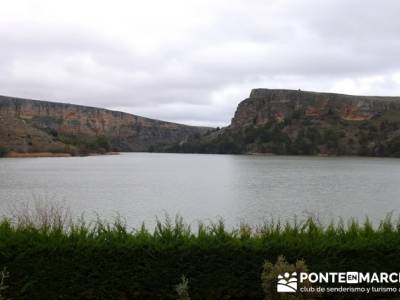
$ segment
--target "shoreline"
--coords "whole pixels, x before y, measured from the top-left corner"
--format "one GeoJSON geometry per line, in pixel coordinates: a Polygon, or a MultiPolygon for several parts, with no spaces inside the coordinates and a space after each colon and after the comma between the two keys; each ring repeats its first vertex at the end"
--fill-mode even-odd
{"type": "MultiPolygon", "coordinates": [[[[29,152],[25,153],[17,152],[9,152],[3,157],[6,158],[32,158],[53,157],[72,157],[74,156],[69,153],[63,153],[43,152],[29,152]]],[[[97,153],[91,153],[87,155],[75,155],[78,156],[90,156],[111,155],[118,155],[121,153],[117,152],[108,152],[103,154],[97,153]]]]}
{"type": "MultiPolygon", "coordinates": [[[[284,155],[267,152],[269,153],[255,152],[249,152],[237,154],[213,153],[200,153],[178,152],[124,152],[127,153],[143,153],[174,154],[188,154],[211,155],[225,155],[248,156],[273,157],[298,157],[321,158],[390,158],[395,159],[399,157],[387,156],[372,156],[350,155],[317,154],[313,155],[296,155],[286,154],[284,155]]],[[[12,151],[3,156],[0,156],[0,158],[32,158],[55,157],[81,157],[96,156],[115,155],[119,155],[122,153],[113,151],[102,153],[93,153],[72,155],[69,153],[40,152],[16,152],[12,151]]]]}

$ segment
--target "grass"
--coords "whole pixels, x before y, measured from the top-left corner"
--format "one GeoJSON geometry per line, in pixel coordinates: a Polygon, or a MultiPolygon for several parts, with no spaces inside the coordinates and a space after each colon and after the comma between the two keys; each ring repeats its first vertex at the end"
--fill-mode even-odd
{"type": "MultiPolygon", "coordinates": [[[[264,261],[275,261],[283,254],[289,263],[305,260],[310,271],[343,271],[354,270],[362,272],[395,271],[400,270],[400,259],[397,254],[400,249],[400,222],[394,222],[390,215],[376,227],[367,220],[362,223],[352,220],[324,226],[314,219],[310,218],[300,222],[287,223],[273,222],[254,227],[245,224],[233,229],[227,229],[222,221],[200,225],[193,231],[181,218],[158,220],[155,227],[151,229],[144,226],[130,230],[121,217],[110,223],[99,220],[88,223],[82,218],[75,221],[62,208],[36,207],[36,212],[32,214],[31,210],[25,210],[0,222],[0,268],[6,267],[10,275],[5,297],[16,299],[176,299],[176,287],[183,287],[191,299],[263,299],[261,277],[264,261]],[[186,281],[181,281],[184,273],[186,281]]],[[[331,299],[339,299],[338,295],[333,294],[331,299]]],[[[354,294],[350,299],[358,299],[354,294]]],[[[363,295],[363,299],[373,296],[363,295]]]]}

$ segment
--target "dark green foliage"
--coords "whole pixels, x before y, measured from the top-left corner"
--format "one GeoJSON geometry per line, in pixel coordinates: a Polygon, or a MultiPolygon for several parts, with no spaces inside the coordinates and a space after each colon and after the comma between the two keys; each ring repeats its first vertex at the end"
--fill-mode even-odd
{"type": "Polygon", "coordinates": [[[301,134],[300,133],[291,147],[291,149],[290,153],[295,154],[309,155],[316,154],[317,152],[316,146],[307,138],[303,135],[301,134]]]}
{"type": "MultiPolygon", "coordinates": [[[[244,133],[244,143],[246,144],[250,144],[256,142],[257,138],[261,135],[259,131],[256,127],[252,126],[250,127],[245,128],[244,133]]],[[[270,137],[267,138],[270,139],[270,137]]],[[[267,132],[266,130],[265,132],[267,132]]]]}
{"type": "Polygon", "coordinates": [[[400,137],[396,137],[389,142],[387,146],[387,152],[390,156],[399,157],[400,157],[400,137]]]}
{"type": "Polygon", "coordinates": [[[108,138],[107,138],[104,136],[98,136],[94,144],[94,147],[97,148],[103,149],[107,152],[110,151],[111,148],[110,145],[108,138]]]}
{"type": "Polygon", "coordinates": [[[323,142],[321,143],[325,144],[330,151],[335,152],[337,153],[338,151],[340,140],[340,135],[338,131],[332,128],[328,128],[323,131],[323,136],[322,134],[323,140],[323,142]]]}
{"type": "Polygon", "coordinates": [[[58,138],[64,143],[71,149],[69,152],[74,155],[86,155],[92,153],[105,153],[111,151],[110,141],[107,137],[103,136],[99,136],[95,138],[84,138],[76,136],[65,136],[65,135],[58,138]],[[77,150],[72,150],[72,146],[77,150]]]}
{"type": "Polygon", "coordinates": [[[186,142],[167,147],[151,147],[152,152],[157,151],[165,152],[186,153],[204,153],[227,154],[240,154],[245,152],[245,149],[243,139],[243,135],[240,133],[236,133],[232,134],[221,134],[217,140],[208,140],[199,135],[195,135],[189,138],[186,142]]]}
{"type": "Polygon", "coordinates": [[[9,152],[7,148],[0,146],[0,157],[2,157],[6,156],[8,152],[9,152]]]}
{"type": "Polygon", "coordinates": [[[306,133],[307,138],[309,139],[312,144],[317,145],[321,144],[323,142],[323,138],[321,133],[318,129],[314,127],[309,127],[311,128],[307,128],[306,133]]]}
{"type": "Polygon", "coordinates": [[[5,290],[9,289],[8,288],[6,281],[9,277],[9,273],[8,273],[6,268],[3,268],[2,272],[1,270],[0,273],[0,300],[6,300],[8,299],[3,296],[5,290]]]}
{"type": "Polygon", "coordinates": [[[233,128],[229,127],[219,130],[210,130],[204,135],[191,136],[187,141],[171,146],[152,147],[151,151],[187,153],[207,153],[230,154],[255,153],[269,153],[285,155],[353,155],[387,157],[400,157],[400,138],[399,133],[400,123],[393,118],[386,118],[378,116],[370,120],[360,121],[341,120],[336,111],[331,111],[325,119],[313,119],[304,116],[303,112],[295,111],[291,118],[287,118],[282,121],[271,120],[264,124],[256,124],[256,119],[253,125],[247,125],[242,128],[233,128]]]}
{"type": "MultiPolygon", "coordinates": [[[[66,227],[61,223],[55,222],[39,225],[23,222],[16,225],[5,220],[0,223],[0,267],[6,266],[10,276],[7,282],[8,287],[3,296],[14,299],[158,299],[176,299],[176,287],[183,273],[190,280],[189,291],[191,299],[259,299],[263,299],[261,276],[264,260],[274,261],[283,254],[290,264],[304,258],[310,271],[323,271],[398,272],[400,265],[398,250],[400,246],[400,226],[387,220],[375,229],[368,221],[361,225],[353,221],[346,226],[340,224],[324,227],[312,219],[299,224],[286,225],[278,223],[261,226],[256,231],[242,225],[238,230],[227,231],[222,222],[207,226],[201,225],[195,234],[178,218],[174,225],[169,221],[158,223],[152,233],[143,228],[130,231],[120,221],[112,225],[101,223],[91,226],[83,224],[73,224],[66,227]]],[[[373,299],[374,295],[353,295],[346,299],[373,299]]],[[[330,294],[331,299],[347,298],[344,294],[330,294]]]]}

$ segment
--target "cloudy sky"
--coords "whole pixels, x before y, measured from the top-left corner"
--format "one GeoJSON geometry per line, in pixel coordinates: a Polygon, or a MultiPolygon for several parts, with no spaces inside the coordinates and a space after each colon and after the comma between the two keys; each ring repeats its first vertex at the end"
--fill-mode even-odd
{"type": "Polygon", "coordinates": [[[234,0],[149,0],[143,1],[125,0],[2,0],[0,12],[0,94],[110,108],[145,116],[188,124],[219,126],[228,125],[238,103],[248,96],[252,87],[287,88],[357,94],[400,95],[400,0],[234,0]]]}

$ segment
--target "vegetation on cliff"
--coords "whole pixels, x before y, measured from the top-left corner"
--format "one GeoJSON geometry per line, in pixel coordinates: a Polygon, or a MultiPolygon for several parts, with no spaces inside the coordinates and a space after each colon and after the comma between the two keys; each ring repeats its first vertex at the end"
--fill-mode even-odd
{"type": "Polygon", "coordinates": [[[98,153],[103,154],[112,151],[117,151],[117,149],[111,147],[111,144],[108,138],[104,136],[100,136],[92,138],[87,138],[85,139],[81,137],[77,136],[60,136],[59,138],[65,145],[64,149],[61,149],[62,152],[68,153],[74,156],[77,155],[85,155],[93,153],[98,153]]]}
{"type": "MultiPolygon", "coordinates": [[[[200,224],[197,230],[193,232],[179,217],[173,223],[168,219],[164,222],[158,222],[152,232],[144,227],[131,230],[118,219],[113,225],[102,222],[91,224],[83,222],[71,222],[62,214],[52,211],[38,216],[24,215],[12,220],[1,220],[0,225],[0,268],[6,267],[10,275],[7,281],[8,288],[3,291],[5,298],[17,299],[176,299],[178,286],[180,295],[190,295],[190,299],[264,299],[264,291],[270,291],[271,283],[261,281],[271,277],[267,271],[276,271],[276,267],[264,261],[276,262],[279,256],[284,255],[289,263],[294,263],[299,260],[306,260],[309,271],[320,272],[346,271],[373,272],[397,272],[400,267],[400,259],[397,254],[400,244],[400,225],[393,222],[388,218],[375,228],[367,220],[363,225],[351,220],[347,225],[340,223],[324,226],[312,219],[289,224],[271,223],[254,228],[244,225],[232,230],[227,230],[222,221],[206,225],[200,224]]],[[[344,294],[328,294],[331,299],[347,298],[344,294]]],[[[361,294],[362,299],[373,299],[374,295],[361,294]]],[[[353,294],[350,299],[358,298],[353,294]]]]}
{"type": "Polygon", "coordinates": [[[189,138],[185,143],[176,144],[167,149],[172,152],[217,153],[237,154],[244,153],[265,153],[299,155],[351,155],[400,157],[400,98],[393,98],[366,97],[284,90],[254,90],[249,98],[240,103],[230,126],[216,131],[210,131],[203,135],[196,135],[189,138]]]}
{"type": "Polygon", "coordinates": [[[249,98],[240,103],[230,125],[221,129],[188,126],[149,119],[133,115],[96,108],[65,104],[4,97],[0,97],[0,145],[17,152],[39,152],[68,153],[75,155],[113,151],[131,151],[240,154],[245,153],[265,153],[299,155],[355,155],[400,157],[400,97],[384,97],[356,96],[288,90],[254,89],[249,98]]]}
{"type": "Polygon", "coordinates": [[[188,136],[198,133],[203,133],[208,129],[203,127],[190,126],[151,119],[126,113],[91,107],[61,103],[25,99],[0,96],[0,146],[7,147],[10,151],[22,153],[38,152],[69,153],[73,155],[92,153],[101,153],[109,151],[146,151],[153,145],[163,144],[167,146],[185,140],[188,136]]]}
{"type": "Polygon", "coordinates": [[[249,126],[235,130],[225,129],[213,136],[210,134],[193,136],[184,143],[177,144],[167,149],[172,152],[198,153],[240,154],[247,153],[270,153],[284,155],[349,155],[395,157],[400,157],[400,136],[391,137],[394,132],[400,129],[400,122],[394,122],[381,120],[352,122],[344,121],[338,122],[329,126],[315,126],[311,120],[288,119],[281,123],[269,122],[262,126],[249,126]]]}

